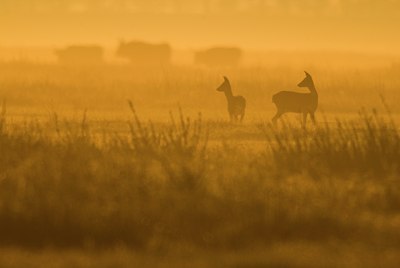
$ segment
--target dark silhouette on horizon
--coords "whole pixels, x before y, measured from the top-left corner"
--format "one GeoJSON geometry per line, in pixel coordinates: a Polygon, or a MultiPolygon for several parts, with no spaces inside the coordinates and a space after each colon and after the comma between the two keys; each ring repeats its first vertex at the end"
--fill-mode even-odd
{"type": "Polygon", "coordinates": [[[201,51],[195,52],[195,64],[202,65],[209,67],[234,67],[240,64],[241,59],[243,54],[241,49],[232,47],[216,47],[201,51]]]}
{"type": "Polygon", "coordinates": [[[104,59],[104,52],[102,47],[95,45],[72,45],[62,49],[55,50],[55,54],[56,54],[60,63],[65,64],[96,64],[103,63],[104,59]]]}
{"type": "Polygon", "coordinates": [[[122,41],[119,45],[116,54],[119,57],[130,61],[131,63],[139,65],[168,65],[171,63],[171,59],[172,51],[170,45],[165,43],[161,44],[154,44],[143,42],[138,41],[126,42],[122,41]]]}
{"type": "Polygon", "coordinates": [[[224,76],[224,81],[221,86],[217,88],[217,91],[224,92],[227,100],[228,107],[228,111],[230,118],[231,122],[238,122],[236,121],[242,122],[245,114],[246,102],[245,98],[242,96],[234,96],[232,92],[231,85],[227,77],[224,76]]]}
{"type": "Polygon", "coordinates": [[[318,94],[315,87],[312,77],[309,73],[305,72],[306,76],[304,80],[298,84],[298,87],[307,87],[310,91],[310,93],[300,93],[289,91],[282,91],[275,94],[272,98],[272,102],[276,105],[277,109],[276,115],[272,119],[273,123],[276,124],[278,119],[284,114],[290,112],[295,113],[299,113],[303,114],[303,127],[305,127],[307,119],[308,114],[309,114],[314,124],[316,123],[315,118],[315,112],[318,106],[318,94]]]}

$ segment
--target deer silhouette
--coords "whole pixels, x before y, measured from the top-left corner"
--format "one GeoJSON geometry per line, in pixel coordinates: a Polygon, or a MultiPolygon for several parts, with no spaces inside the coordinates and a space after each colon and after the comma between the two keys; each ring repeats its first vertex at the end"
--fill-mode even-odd
{"type": "Polygon", "coordinates": [[[300,93],[288,91],[283,91],[279,92],[272,97],[272,102],[276,105],[277,109],[277,114],[271,119],[275,125],[277,121],[283,114],[290,112],[303,114],[303,127],[306,127],[307,116],[309,113],[314,125],[315,123],[315,112],[317,108],[318,104],[318,94],[315,87],[312,77],[309,73],[305,72],[306,76],[304,80],[298,84],[298,87],[307,87],[311,93],[300,93]]]}
{"type": "Polygon", "coordinates": [[[239,121],[242,122],[245,114],[246,102],[245,98],[242,96],[233,96],[231,85],[227,77],[224,76],[224,81],[221,86],[217,87],[217,91],[224,92],[226,97],[228,106],[228,110],[231,122],[235,122],[239,121]]]}

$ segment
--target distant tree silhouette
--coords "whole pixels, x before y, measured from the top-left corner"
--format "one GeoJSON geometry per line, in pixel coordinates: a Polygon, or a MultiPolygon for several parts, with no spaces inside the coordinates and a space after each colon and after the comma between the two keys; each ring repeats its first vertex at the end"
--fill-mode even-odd
{"type": "Polygon", "coordinates": [[[141,65],[154,65],[156,64],[167,65],[171,63],[171,57],[172,51],[170,45],[166,44],[152,44],[139,41],[126,42],[122,41],[119,45],[116,54],[119,57],[131,61],[131,63],[141,65]]]}

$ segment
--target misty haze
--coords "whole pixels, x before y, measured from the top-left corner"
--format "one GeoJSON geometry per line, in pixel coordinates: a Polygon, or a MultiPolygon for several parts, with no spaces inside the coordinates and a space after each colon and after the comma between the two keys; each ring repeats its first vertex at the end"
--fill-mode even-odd
{"type": "Polygon", "coordinates": [[[400,106],[400,1],[367,0],[0,0],[0,267],[397,267],[400,262],[400,106]]]}

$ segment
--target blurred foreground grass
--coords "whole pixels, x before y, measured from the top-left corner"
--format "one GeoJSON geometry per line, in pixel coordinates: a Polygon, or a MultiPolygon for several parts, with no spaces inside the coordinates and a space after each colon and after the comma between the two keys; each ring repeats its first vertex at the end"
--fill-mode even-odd
{"type": "Polygon", "coordinates": [[[322,245],[318,243],[292,243],[280,243],[267,247],[236,251],[206,251],[179,245],[169,252],[159,253],[138,252],[122,247],[106,250],[69,249],[69,250],[50,249],[30,251],[12,248],[0,250],[0,263],[2,267],[50,267],[54,268],[81,267],[158,267],[162,268],[177,267],[233,267],[237,268],[270,267],[397,267],[399,262],[399,251],[383,249],[371,246],[347,243],[332,243],[322,245]]]}
{"type": "Polygon", "coordinates": [[[46,262],[51,267],[83,266],[106,267],[139,265],[151,267],[208,266],[256,267],[361,266],[394,266],[399,261],[400,241],[400,181],[399,177],[400,139],[398,128],[390,117],[381,116],[375,112],[361,112],[358,120],[340,120],[334,125],[323,122],[306,130],[286,123],[277,128],[267,125],[257,125],[256,131],[265,137],[265,148],[255,151],[230,143],[221,142],[219,146],[208,147],[209,132],[217,128],[229,137],[232,126],[202,121],[201,116],[192,121],[181,114],[175,119],[172,115],[169,124],[157,125],[141,122],[131,104],[132,118],[129,122],[129,136],[107,133],[102,138],[92,133],[86,116],[71,129],[71,122],[61,122],[54,116],[52,132],[35,123],[16,128],[8,125],[4,110],[0,118],[0,243],[4,252],[0,258],[2,266],[24,267],[25,263],[46,262]]]}

